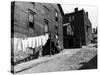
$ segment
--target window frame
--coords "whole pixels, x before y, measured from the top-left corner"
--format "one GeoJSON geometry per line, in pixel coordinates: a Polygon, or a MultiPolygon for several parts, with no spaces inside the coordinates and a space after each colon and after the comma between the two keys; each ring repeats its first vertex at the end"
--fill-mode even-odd
{"type": "Polygon", "coordinates": [[[58,22],[59,21],[58,16],[58,12],[59,11],[55,10],[55,21],[58,22]]]}
{"type": "Polygon", "coordinates": [[[35,12],[30,9],[28,9],[28,27],[34,29],[34,17],[35,12]],[[30,13],[33,17],[33,21],[31,22],[29,18],[30,16],[29,17],[30,13]],[[30,23],[32,23],[33,25],[31,27],[30,23]]]}
{"type": "Polygon", "coordinates": [[[48,33],[49,31],[49,21],[47,19],[43,19],[44,23],[44,26],[47,26],[47,31],[43,32],[45,33],[48,33]]]}

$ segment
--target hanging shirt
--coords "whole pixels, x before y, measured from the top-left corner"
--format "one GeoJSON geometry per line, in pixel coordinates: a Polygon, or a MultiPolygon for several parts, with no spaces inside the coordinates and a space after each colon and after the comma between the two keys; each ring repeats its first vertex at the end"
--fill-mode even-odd
{"type": "Polygon", "coordinates": [[[32,47],[33,45],[33,38],[29,38],[27,39],[28,41],[29,46],[27,47],[32,47]]]}
{"type": "Polygon", "coordinates": [[[23,49],[22,39],[20,38],[18,38],[18,43],[17,41],[18,46],[16,47],[18,47],[18,51],[24,50],[23,49]]]}

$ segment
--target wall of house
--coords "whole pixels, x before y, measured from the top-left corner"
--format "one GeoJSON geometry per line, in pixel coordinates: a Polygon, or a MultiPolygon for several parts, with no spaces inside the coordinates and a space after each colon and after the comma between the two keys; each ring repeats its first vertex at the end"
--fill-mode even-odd
{"type": "Polygon", "coordinates": [[[71,13],[67,14],[66,14],[63,16],[64,20],[63,19],[63,24],[70,23],[73,29],[74,33],[73,39],[74,37],[75,39],[76,43],[75,41],[76,46],[79,45],[86,45],[90,43],[91,43],[92,37],[92,30],[91,23],[89,19],[87,14],[83,9],[79,11],[77,10],[79,9],[75,8],[75,11],[71,13]],[[70,20],[71,17],[71,22],[70,20]],[[88,30],[87,28],[88,26],[88,30]]]}
{"type": "MultiPolygon", "coordinates": [[[[14,32],[24,34],[29,37],[32,37],[37,36],[42,34],[46,31],[44,31],[45,26],[44,24],[44,20],[45,18],[48,22],[49,32],[53,33],[54,35],[55,31],[55,26],[58,26],[58,30],[59,36],[63,36],[62,35],[62,17],[59,9],[57,5],[58,4],[43,3],[33,3],[33,4],[29,2],[15,2],[14,11],[14,32]],[[29,20],[28,16],[29,18],[29,13],[28,9],[32,10],[34,13],[34,28],[30,28],[29,25],[29,20]],[[55,11],[57,11],[58,15],[57,13],[58,21],[55,21],[56,14],[55,11]]],[[[62,37],[58,37],[60,38],[62,37]]],[[[53,36],[52,37],[53,39],[53,36]]]]}
{"type": "Polygon", "coordinates": [[[14,1],[16,2],[11,2],[14,3],[13,9],[12,12],[13,16],[12,14],[12,23],[11,27],[12,26],[11,30],[12,38],[14,37],[19,38],[23,38],[34,37],[38,36],[43,35],[46,33],[52,34],[51,35],[51,39],[54,40],[55,43],[56,38],[55,40],[56,31],[58,31],[58,38],[61,43],[61,47],[63,47],[63,38],[62,23],[62,16],[57,4],[43,3],[36,3],[26,2],[14,1]],[[30,12],[32,13],[33,17],[33,26],[30,27],[29,22],[29,18],[30,12]],[[55,19],[57,16],[58,20],[55,19]],[[47,28],[46,26],[47,24],[47,28]]]}
{"type": "Polygon", "coordinates": [[[84,22],[86,33],[86,38],[87,36],[86,41],[87,46],[89,44],[90,44],[93,39],[92,34],[92,25],[90,21],[88,16],[88,12],[85,12],[84,15],[84,22]]]}
{"type": "Polygon", "coordinates": [[[84,10],[80,10],[82,11],[76,11],[75,14],[75,18],[74,22],[75,32],[76,37],[81,40],[81,44],[84,45],[86,45],[86,38],[85,34],[86,30],[85,32],[84,18],[84,14],[83,16],[84,10]]]}

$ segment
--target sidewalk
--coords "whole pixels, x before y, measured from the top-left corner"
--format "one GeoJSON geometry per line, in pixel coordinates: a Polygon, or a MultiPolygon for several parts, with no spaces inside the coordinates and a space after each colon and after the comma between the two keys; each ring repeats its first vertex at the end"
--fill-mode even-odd
{"type": "Polygon", "coordinates": [[[14,67],[14,72],[17,73],[31,68],[35,66],[36,66],[41,63],[48,62],[50,60],[54,59],[63,55],[67,55],[66,59],[67,58],[68,58],[72,56],[74,54],[81,50],[81,48],[79,49],[73,49],[75,50],[71,49],[64,49],[63,52],[61,52],[58,54],[51,56],[40,57],[37,59],[26,62],[24,62],[15,66],[14,67]]]}

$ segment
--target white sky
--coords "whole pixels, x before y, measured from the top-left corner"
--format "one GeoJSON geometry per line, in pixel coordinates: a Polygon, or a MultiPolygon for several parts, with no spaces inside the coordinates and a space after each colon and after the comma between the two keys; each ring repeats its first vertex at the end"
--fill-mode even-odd
{"type": "Polygon", "coordinates": [[[63,6],[61,3],[62,8],[64,12],[65,13],[69,13],[74,12],[74,8],[78,7],[79,10],[83,9],[82,8],[86,11],[84,12],[88,11],[89,18],[92,24],[92,26],[94,29],[97,25],[98,27],[98,14],[97,7],[93,6],[89,6],[77,5],[67,5],[63,4],[63,6]]]}

